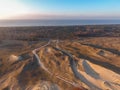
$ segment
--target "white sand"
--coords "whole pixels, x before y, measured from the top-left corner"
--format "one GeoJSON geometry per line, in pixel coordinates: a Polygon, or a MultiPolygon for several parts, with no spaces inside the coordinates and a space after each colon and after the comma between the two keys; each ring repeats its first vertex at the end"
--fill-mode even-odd
{"type": "Polygon", "coordinates": [[[20,59],[18,58],[20,57],[13,55],[11,55],[9,58],[9,62],[14,62],[20,59]]]}
{"type": "Polygon", "coordinates": [[[90,82],[94,85],[100,88],[102,89],[100,90],[120,90],[120,75],[112,71],[98,65],[96,65],[88,61],[84,60],[80,63],[83,63],[81,64],[84,69],[84,72],[79,70],[80,74],[81,74],[90,82]]]}

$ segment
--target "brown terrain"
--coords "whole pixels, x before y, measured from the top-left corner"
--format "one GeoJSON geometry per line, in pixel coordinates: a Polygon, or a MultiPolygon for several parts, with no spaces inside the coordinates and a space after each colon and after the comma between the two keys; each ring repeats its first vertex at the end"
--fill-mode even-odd
{"type": "Polygon", "coordinates": [[[102,25],[100,26],[87,26],[53,27],[3,27],[0,28],[0,61],[0,90],[119,90],[120,88],[120,25],[102,25]]]}

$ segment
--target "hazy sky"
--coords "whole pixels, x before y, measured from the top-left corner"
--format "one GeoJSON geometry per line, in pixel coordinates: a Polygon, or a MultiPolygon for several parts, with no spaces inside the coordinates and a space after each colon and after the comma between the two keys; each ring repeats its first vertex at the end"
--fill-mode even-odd
{"type": "Polygon", "coordinates": [[[120,0],[0,0],[0,19],[120,19],[120,0]]]}

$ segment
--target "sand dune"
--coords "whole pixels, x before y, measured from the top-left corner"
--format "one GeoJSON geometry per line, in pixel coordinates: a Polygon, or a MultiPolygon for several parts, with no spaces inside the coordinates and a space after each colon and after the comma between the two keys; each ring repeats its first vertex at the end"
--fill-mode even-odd
{"type": "Polygon", "coordinates": [[[120,65],[119,60],[119,55],[116,54],[108,50],[107,50],[100,48],[93,47],[86,45],[79,43],[81,42],[73,41],[61,41],[63,42],[58,42],[56,45],[56,42],[48,42],[48,44],[38,48],[36,48],[32,51],[33,57],[25,60],[21,60],[20,61],[19,56],[11,55],[8,60],[15,63],[10,64],[10,65],[6,71],[1,75],[0,80],[0,88],[2,88],[2,90],[6,90],[6,88],[12,90],[63,90],[112,90],[119,90],[120,88],[120,76],[119,67],[116,67],[120,65]],[[117,65],[115,64],[118,63],[117,65]]]}
{"type": "MultiPolygon", "coordinates": [[[[83,83],[84,87],[88,88],[88,90],[119,90],[120,86],[120,75],[112,71],[111,70],[101,66],[102,65],[99,65],[92,63],[87,60],[78,58],[79,59],[78,62],[79,67],[77,67],[77,65],[73,57],[72,56],[74,55],[72,55],[68,52],[58,48],[56,49],[48,47],[47,47],[44,49],[45,51],[42,51],[43,52],[44,52],[41,56],[41,53],[40,56],[44,57],[45,54],[45,58],[46,57],[45,53],[46,53],[46,51],[47,50],[49,49],[49,53],[48,50],[47,53],[47,54],[51,54],[50,55],[46,61],[41,61],[44,62],[44,64],[49,60],[50,62],[46,65],[46,68],[48,64],[48,69],[49,68],[49,66],[54,66],[50,68],[52,69],[50,69],[48,70],[52,70],[57,71],[58,73],[61,73],[59,72],[58,71],[59,71],[59,69],[55,64],[54,60],[49,58],[51,57],[51,58],[57,54],[62,53],[61,55],[66,56],[66,55],[70,57],[68,58],[67,59],[68,62],[69,60],[70,66],[74,76],[78,79],[78,81],[83,83]],[[81,68],[82,66],[83,70],[79,69],[80,66],[81,68]],[[55,69],[57,70],[54,70],[55,68],[52,68],[55,67],[57,68],[55,69]],[[50,63],[51,62],[53,63],[50,63]]],[[[55,59],[61,60],[59,56],[58,58],[55,59]]],[[[70,71],[66,69],[67,74],[69,71],[70,73],[70,71]]],[[[62,67],[59,68],[62,68],[65,66],[63,64],[62,67]]],[[[73,77],[72,75],[71,77],[73,77]]]]}
{"type": "Polygon", "coordinates": [[[120,75],[119,75],[112,71],[102,67],[98,65],[96,65],[86,60],[84,60],[83,59],[82,64],[84,68],[84,71],[80,71],[79,69],[79,71],[84,77],[94,85],[102,89],[103,90],[119,90],[120,86],[120,75]]]}

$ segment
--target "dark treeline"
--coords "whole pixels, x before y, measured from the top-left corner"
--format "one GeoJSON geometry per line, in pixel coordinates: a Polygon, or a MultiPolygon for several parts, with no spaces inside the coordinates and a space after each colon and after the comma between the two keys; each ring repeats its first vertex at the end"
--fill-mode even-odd
{"type": "Polygon", "coordinates": [[[52,39],[72,39],[80,37],[99,37],[104,36],[119,37],[120,35],[120,25],[93,25],[87,26],[87,25],[85,26],[50,26],[46,27],[48,26],[41,27],[43,26],[39,27],[0,27],[0,40],[8,39],[21,40],[30,40],[34,41],[35,40],[47,38],[52,39]]]}

